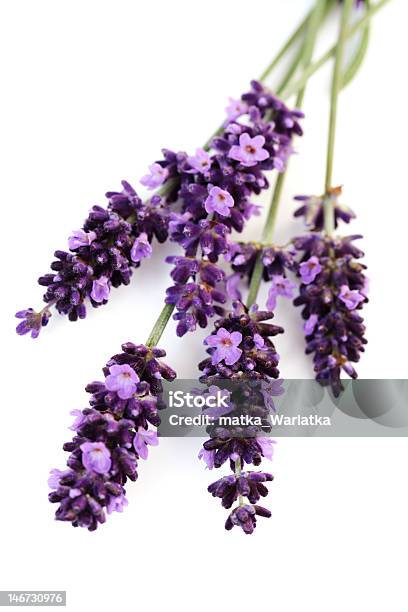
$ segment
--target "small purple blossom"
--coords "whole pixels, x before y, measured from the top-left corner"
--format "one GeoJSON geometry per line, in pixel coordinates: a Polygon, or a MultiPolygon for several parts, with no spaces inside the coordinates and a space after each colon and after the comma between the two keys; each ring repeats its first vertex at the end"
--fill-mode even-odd
{"type": "Polygon", "coordinates": [[[343,301],[343,302],[349,310],[354,310],[361,302],[365,300],[365,297],[359,291],[355,290],[351,290],[348,285],[342,285],[340,288],[339,299],[343,301]]]}
{"type": "Polygon", "coordinates": [[[319,259],[315,256],[311,256],[308,260],[301,263],[299,267],[299,271],[301,279],[304,284],[309,284],[313,282],[322,269],[322,267],[319,262],[319,259]]]}
{"type": "Polygon", "coordinates": [[[203,460],[205,462],[207,469],[213,469],[214,467],[215,450],[209,450],[209,451],[203,448],[201,448],[198,455],[198,458],[203,460]]]}
{"type": "Polygon", "coordinates": [[[239,145],[233,145],[228,153],[230,158],[240,162],[243,166],[248,167],[254,166],[259,162],[266,160],[270,156],[268,151],[262,147],[265,143],[265,136],[258,135],[251,138],[247,131],[240,135],[239,145]]]}
{"type": "Polygon", "coordinates": [[[152,247],[145,232],[142,232],[135,240],[131,249],[130,255],[133,262],[139,262],[146,258],[151,257],[152,253],[152,247]]]}
{"type": "Polygon", "coordinates": [[[247,112],[248,108],[247,104],[241,100],[234,99],[230,97],[229,100],[229,104],[226,108],[225,111],[227,115],[228,120],[233,121],[241,116],[247,112]]]}
{"type": "Polygon", "coordinates": [[[136,392],[136,386],[139,381],[139,377],[129,364],[118,365],[116,364],[109,367],[109,374],[106,378],[105,383],[108,390],[116,392],[121,399],[129,399],[136,392]]]}
{"type": "Polygon", "coordinates": [[[154,189],[158,187],[163,184],[166,180],[168,176],[168,169],[162,166],[158,163],[153,163],[149,168],[150,173],[142,177],[140,183],[150,189],[154,189]]]}
{"type": "Polygon", "coordinates": [[[220,328],[215,335],[212,334],[205,339],[205,343],[209,346],[216,349],[212,354],[212,364],[215,365],[223,361],[224,361],[226,365],[232,365],[238,361],[242,353],[242,349],[238,348],[239,345],[242,341],[242,334],[239,332],[229,332],[224,328],[220,328]]]}
{"type": "Polygon", "coordinates": [[[195,156],[188,156],[187,160],[191,167],[196,171],[200,172],[204,174],[210,170],[211,166],[211,158],[208,152],[201,148],[197,148],[196,151],[195,156]]]}
{"type": "Polygon", "coordinates": [[[94,280],[92,285],[91,298],[97,303],[101,303],[109,298],[110,288],[109,278],[103,276],[99,278],[94,280]]]}
{"type": "Polygon", "coordinates": [[[257,437],[256,440],[262,451],[262,455],[267,459],[272,460],[273,458],[274,450],[274,446],[276,443],[276,441],[268,437],[257,437]]]}
{"type": "Polygon", "coordinates": [[[135,434],[133,444],[135,449],[139,456],[143,459],[148,459],[148,445],[153,446],[158,446],[159,442],[156,431],[152,430],[147,430],[140,426],[135,434]]]}
{"type": "Polygon", "coordinates": [[[231,214],[230,210],[234,205],[234,201],[231,195],[228,191],[222,189],[216,186],[212,186],[210,190],[207,198],[204,205],[206,210],[208,214],[215,212],[222,216],[227,217],[231,214]]]}
{"type": "Polygon", "coordinates": [[[282,275],[276,275],[272,277],[272,281],[270,289],[269,288],[267,303],[266,302],[267,309],[272,311],[275,309],[277,296],[281,296],[291,298],[293,297],[293,291],[296,287],[296,284],[290,281],[289,279],[282,275]]]}
{"type": "Polygon", "coordinates": [[[109,515],[113,512],[123,512],[123,509],[128,505],[128,501],[125,495],[120,495],[116,496],[111,496],[107,505],[107,511],[109,515]]]}
{"type": "Polygon", "coordinates": [[[111,467],[111,457],[110,452],[103,442],[86,442],[81,444],[80,448],[82,452],[82,464],[87,470],[95,472],[99,474],[107,474],[111,467]]]}
{"type": "Polygon", "coordinates": [[[85,232],[83,229],[73,231],[71,236],[69,237],[68,242],[69,249],[74,250],[80,247],[85,246],[89,246],[96,238],[96,233],[93,231],[85,232]]]}
{"type": "Polygon", "coordinates": [[[16,326],[16,331],[18,335],[24,335],[30,332],[33,339],[38,337],[42,327],[47,326],[51,314],[47,306],[38,313],[31,308],[19,311],[15,314],[15,317],[23,320],[16,326]]]}

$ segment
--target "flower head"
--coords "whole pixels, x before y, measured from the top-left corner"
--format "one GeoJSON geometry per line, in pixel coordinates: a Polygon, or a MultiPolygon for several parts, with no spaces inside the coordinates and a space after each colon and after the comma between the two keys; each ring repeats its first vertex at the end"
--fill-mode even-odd
{"type": "Polygon", "coordinates": [[[212,353],[212,362],[214,366],[223,360],[226,365],[232,365],[238,361],[242,353],[242,349],[238,348],[238,347],[242,341],[242,334],[239,332],[229,332],[224,328],[220,328],[215,335],[210,335],[205,339],[205,343],[216,350],[212,353]]]}
{"type": "Polygon", "coordinates": [[[73,231],[71,235],[68,240],[68,245],[70,250],[75,250],[83,246],[89,246],[96,238],[96,233],[93,231],[85,232],[83,229],[73,231]]]}
{"type": "Polygon", "coordinates": [[[42,327],[47,325],[51,314],[47,306],[39,312],[36,312],[31,308],[16,312],[15,317],[23,320],[17,325],[16,330],[17,334],[24,335],[30,332],[33,339],[38,337],[42,327]]]}
{"type": "Polygon", "coordinates": [[[111,456],[109,451],[103,442],[86,442],[81,444],[80,448],[82,452],[82,462],[85,468],[90,471],[93,471],[99,474],[107,474],[111,467],[111,456]]]}
{"type": "Polygon", "coordinates": [[[109,374],[106,378],[105,383],[108,390],[116,392],[121,399],[129,399],[136,392],[136,386],[139,381],[139,377],[134,370],[129,364],[117,365],[116,364],[109,367],[109,374]]]}
{"type": "Polygon", "coordinates": [[[103,276],[94,280],[92,286],[92,290],[90,295],[94,302],[99,303],[103,302],[109,298],[110,288],[109,278],[103,276]]]}
{"type": "Polygon", "coordinates": [[[296,285],[284,276],[282,275],[276,275],[272,277],[272,282],[268,293],[267,306],[268,310],[274,310],[276,305],[276,300],[277,296],[282,296],[290,298],[293,297],[293,290],[295,289],[296,285]]]}
{"type": "Polygon", "coordinates": [[[305,284],[309,284],[313,282],[318,274],[322,271],[322,267],[319,262],[319,259],[315,256],[311,256],[308,260],[301,263],[299,267],[299,270],[302,282],[305,284]]]}
{"type": "Polygon", "coordinates": [[[186,159],[194,171],[200,172],[204,174],[210,170],[211,166],[211,158],[208,152],[201,148],[197,148],[196,151],[195,156],[190,156],[186,159]]]}
{"type": "Polygon", "coordinates": [[[360,293],[359,291],[355,290],[351,290],[348,285],[342,285],[340,288],[339,298],[346,306],[350,310],[354,310],[359,304],[365,300],[365,296],[360,293]]]}
{"type": "Polygon", "coordinates": [[[205,201],[205,209],[209,214],[215,212],[222,216],[227,217],[231,214],[230,210],[234,205],[234,201],[232,197],[229,192],[220,188],[216,186],[212,186],[210,190],[207,198],[205,201]]]}
{"type": "Polygon", "coordinates": [[[254,166],[259,162],[266,160],[270,156],[269,152],[265,149],[263,147],[265,140],[264,136],[258,135],[251,138],[247,131],[240,135],[239,145],[233,145],[228,153],[230,158],[240,162],[244,166],[249,167],[254,166]]]}
{"type": "Polygon", "coordinates": [[[225,110],[227,117],[229,121],[233,121],[241,116],[247,112],[248,108],[247,104],[241,100],[234,99],[230,97],[229,100],[229,104],[225,110]]]}
{"type": "Polygon", "coordinates": [[[153,446],[158,446],[159,442],[156,431],[144,429],[143,427],[139,427],[135,435],[133,443],[135,449],[139,456],[143,459],[147,459],[148,455],[148,445],[153,446]]]}
{"type": "Polygon", "coordinates": [[[154,189],[158,187],[163,184],[166,180],[168,176],[168,170],[164,167],[158,163],[153,163],[149,168],[150,174],[144,175],[140,181],[140,183],[150,189],[154,189]]]}
{"type": "Polygon", "coordinates": [[[131,249],[130,255],[133,262],[140,262],[142,259],[151,257],[152,253],[152,247],[148,239],[146,232],[142,232],[135,240],[131,249]]]}

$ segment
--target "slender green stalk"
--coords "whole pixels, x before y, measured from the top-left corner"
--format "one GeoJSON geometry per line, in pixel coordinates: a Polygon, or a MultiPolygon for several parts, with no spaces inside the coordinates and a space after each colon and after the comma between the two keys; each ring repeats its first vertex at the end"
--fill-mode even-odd
{"type": "MultiPolygon", "coordinates": [[[[242,465],[241,458],[237,457],[236,461],[235,459],[234,470],[235,475],[238,479],[241,476],[242,472],[242,465]]],[[[244,504],[244,499],[242,495],[238,495],[238,500],[239,506],[243,506],[244,504]]]]}
{"type": "MultiPolygon", "coordinates": [[[[310,16],[310,12],[303,20],[298,27],[287,40],[260,76],[258,80],[262,83],[267,78],[282,58],[302,34],[306,27],[310,16]]],[[[222,132],[224,126],[221,124],[215,131],[207,141],[204,146],[204,150],[208,151],[212,140],[222,132]]],[[[298,62],[295,55],[295,59],[289,70],[295,71],[298,64],[298,62]]],[[[286,81],[281,84],[281,89],[286,85],[288,81],[286,81]]],[[[291,77],[292,71],[290,75],[291,77]]]]}
{"type": "Polygon", "coordinates": [[[298,27],[292,34],[286,42],[282,47],[274,58],[266,68],[259,78],[260,82],[264,81],[286,53],[292,46],[304,31],[308,22],[311,13],[309,13],[303,20],[298,27]]]}
{"type": "MultiPolygon", "coordinates": [[[[302,77],[285,91],[282,94],[285,99],[298,92],[305,84],[312,75],[316,72],[330,59],[335,56],[337,48],[337,42],[323,55],[307,69],[303,73],[302,77]]],[[[348,29],[346,33],[346,39],[353,35],[368,23],[372,17],[391,0],[380,0],[373,6],[371,6],[364,16],[348,29]]]]}
{"type": "Polygon", "coordinates": [[[325,189],[326,194],[324,208],[324,227],[327,234],[332,234],[335,222],[334,215],[334,210],[332,204],[332,198],[328,198],[332,183],[332,177],[337,117],[338,97],[341,88],[343,73],[343,63],[344,49],[346,37],[346,29],[349,22],[354,0],[344,0],[336,54],[334,63],[331,92],[329,125],[326,164],[325,189]]]}
{"type": "MultiPolygon", "coordinates": [[[[343,89],[352,81],[359,70],[363,62],[368,49],[370,36],[370,22],[367,22],[363,28],[357,48],[349,64],[343,71],[341,88],[343,89]]],[[[370,0],[365,0],[365,6],[368,11],[370,8],[370,0]]]]}
{"type": "Polygon", "coordinates": [[[166,304],[163,308],[158,318],[155,323],[146,343],[147,347],[153,347],[157,345],[172,314],[174,309],[174,305],[170,304],[166,304]]]}
{"type": "MultiPolygon", "coordinates": [[[[327,0],[317,0],[314,8],[310,15],[307,32],[302,51],[302,63],[305,70],[311,61],[318,31],[321,25],[327,10],[328,5],[327,0]]],[[[273,232],[287,170],[287,166],[284,172],[280,173],[277,178],[267,218],[264,226],[262,238],[262,243],[271,243],[273,232]]],[[[262,281],[263,268],[262,257],[262,251],[260,251],[257,256],[248,293],[247,302],[248,307],[252,306],[256,301],[258,292],[262,281]]],[[[303,102],[306,84],[304,84],[298,93],[296,101],[296,107],[300,108],[303,102]]]]}

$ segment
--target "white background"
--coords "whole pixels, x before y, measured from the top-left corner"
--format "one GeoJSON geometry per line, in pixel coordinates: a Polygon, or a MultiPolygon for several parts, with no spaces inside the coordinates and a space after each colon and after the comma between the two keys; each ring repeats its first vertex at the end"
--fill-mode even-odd
{"type": "MultiPolygon", "coordinates": [[[[48,503],[46,479],[50,468],[64,466],[63,441],[69,438],[70,410],[86,406],[85,383],[101,377],[101,368],[123,341],[144,342],[160,309],[170,270],[161,260],[175,248],[166,244],[135,274],[131,286],[114,291],[108,306],[91,312],[85,321],[74,324],[55,316],[36,342],[13,334],[13,314],[17,309],[40,305],[42,293],[35,279],[47,271],[54,249],[64,248],[70,231],[80,227],[90,205],[104,202],[104,191],[119,188],[122,177],[136,183],[163,147],[195,151],[220,123],[228,95],[238,96],[262,70],[311,3],[304,0],[225,0],[221,2],[101,1],[9,0],[1,3],[0,29],[1,75],[1,188],[3,269],[1,431],[0,589],[67,589],[70,609],[194,609],[355,610],[406,610],[407,485],[406,470],[408,455],[406,439],[280,439],[271,471],[276,475],[268,501],[274,517],[260,521],[253,537],[222,530],[227,513],[206,491],[207,485],[228,470],[212,475],[196,459],[201,440],[165,439],[140,466],[140,480],[128,486],[129,507],[93,534],[53,520],[54,507],[48,503]]],[[[366,309],[369,346],[359,365],[360,377],[406,378],[406,108],[407,2],[393,0],[374,19],[370,50],[362,70],[340,99],[334,182],[344,185],[344,201],[359,214],[351,232],[362,232],[371,282],[370,302],[366,309]]],[[[306,98],[305,138],[296,144],[299,154],[292,161],[276,232],[279,242],[302,230],[300,222],[292,220],[293,194],[322,192],[330,73],[328,65],[312,82],[306,98]]],[[[285,301],[278,307],[277,320],[287,331],[278,341],[283,377],[310,377],[311,362],[303,353],[300,314],[285,301]]],[[[160,342],[181,377],[194,377],[203,352],[200,333],[178,340],[171,324],[160,342]]],[[[334,21],[322,39],[317,55],[330,44],[334,21]]],[[[262,219],[255,219],[246,235],[259,235],[262,219]]]]}

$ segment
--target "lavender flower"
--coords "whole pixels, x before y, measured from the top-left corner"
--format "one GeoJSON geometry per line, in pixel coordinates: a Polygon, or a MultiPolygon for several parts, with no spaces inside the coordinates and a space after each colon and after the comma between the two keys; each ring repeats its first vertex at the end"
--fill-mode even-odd
{"type": "Polygon", "coordinates": [[[168,176],[168,170],[159,163],[153,163],[149,168],[150,174],[143,176],[141,180],[141,184],[151,189],[155,189],[163,184],[168,176]]]}
{"type": "Polygon", "coordinates": [[[19,335],[24,335],[30,332],[33,339],[37,338],[41,330],[41,328],[47,325],[51,314],[48,307],[46,307],[39,312],[36,312],[31,308],[17,312],[15,317],[22,320],[17,326],[16,330],[19,335]]]}
{"type": "Polygon", "coordinates": [[[306,353],[313,355],[316,378],[322,385],[329,385],[337,397],[343,388],[340,378],[341,370],[356,379],[357,375],[352,363],[358,361],[366,343],[364,321],[358,312],[367,301],[366,292],[367,283],[364,273],[365,266],[357,261],[364,255],[353,243],[362,236],[335,237],[312,233],[306,236],[295,239],[294,245],[301,254],[301,262],[299,268],[301,283],[298,297],[294,300],[294,304],[303,307],[302,316],[305,321],[304,328],[306,339],[306,353]]]}
{"type": "Polygon", "coordinates": [[[177,334],[181,336],[188,331],[194,331],[197,325],[205,327],[209,319],[216,314],[222,315],[223,311],[216,303],[225,304],[227,297],[239,297],[238,278],[230,279],[225,287],[225,276],[219,268],[214,267],[221,256],[232,261],[230,235],[232,230],[241,231],[249,218],[259,211],[250,198],[269,186],[265,172],[274,168],[283,169],[291,150],[292,135],[302,133],[298,120],[304,115],[298,111],[291,111],[258,83],[252,82],[252,89],[238,101],[233,100],[227,110],[228,117],[221,134],[212,140],[209,153],[197,148],[195,156],[167,151],[160,165],[168,170],[168,177],[177,179],[177,196],[181,205],[180,212],[171,214],[169,225],[171,239],[183,247],[187,259],[177,258],[168,258],[169,262],[177,265],[171,275],[176,284],[167,290],[166,302],[176,306],[177,334]],[[209,272],[209,280],[204,279],[203,272],[209,272]]]}
{"type": "Polygon", "coordinates": [[[105,381],[90,383],[86,389],[91,395],[90,406],[81,411],[75,411],[74,436],[71,442],[64,443],[64,449],[70,453],[65,471],[52,470],[49,482],[52,491],[49,495],[50,502],[59,504],[55,519],[71,522],[74,527],[85,527],[92,531],[106,521],[106,513],[121,512],[127,504],[124,487],[128,479],[135,481],[138,476],[137,469],[139,458],[146,459],[148,454],[147,445],[154,446],[158,444],[156,428],[160,421],[157,410],[161,407],[158,397],[162,390],[161,379],[173,380],[176,373],[159,359],[166,354],[160,349],[127,343],[122,346],[122,352],[111,358],[104,369],[105,381]]]}
{"type": "Polygon", "coordinates": [[[276,275],[272,277],[272,282],[268,292],[267,306],[268,310],[273,311],[276,305],[277,296],[281,296],[289,298],[293,298],[293,292],[297,285],[282,275],[276,275]]]}
{"type": "Polygon", "coordinates": [[[199,454],[199,458],[203,459],[209,469],[218,468],[228,461],[233,473],[211,484],[208,489],[213,496],[221,498],[223,507],[229,508],[238,500],[238,505],[231,513],[226,523],[226,529],[231,529],[235,525],[239,526],[247,533],[252,533],[256,524],[255,515],[270,517],[270,511],[257,507],[256,502],[269,492],[263,483],[273,479],[271,474],[263,472],[243,472],[241,468],[245,464],[259,465],[263,457],[272,459],[274,441],[264,435],[270,430],[269,414],[275,408],[271,396],[282,395],[281,384],[274,385],[272,379],[278,376],[277,366],[279,358],[270,337],[284,330],[265,322],[274,316],[272,312],[259,312],[255,306],[249,311],[240,301],[233,304],[233,311],[215,323],[215,330],[205,341],[210,358],[200,363],[199,367],[203,374],[200,380],[210,386],[213,393],[216,386],[222,389],[230,382],[240,383],[230,389],[227,412],[230,416],[251,415],[261,417],[262,427],[221,426],[216,423],[208,428],[209,438],[204,444],[199,454]],[[244,503],[244,497],[248,498],[249,504],[244,503]]]}
{"type": "Polygon", "coordinates": [[[342,193],[342,187],[338,186],[330,189],[327,194],[319,196],[306,196],[304,195],[296,196],[295,200],[302,202],[301,207],[296,210],[294,214],[295,217],[304,217],[305,224],[311,231],[322,231],[324,224],[324,209],[327,204],[334,212],[334,220],[336,229],[340,220],[348,224],[355,216],[354,212],[349,208],[344,205],[339,203],[339,198],[342,193]]]}
{"type": "Polygon", "coordinates": [[[243,166],[248,167],[254,166],[259,162],[266,160],[270,156],[268,151],[264,149],[265,139],[263,135],[254,136],[252,139],[247,132],[242,132],[239,138],[239,145],[233,145],[230,150],[228,156],[232,159],[240,162],[243,166]]]}
{"type": "Polygon", "coordinates": [[[216,349],[212,354],[211,358],[213,366],[216,365],[222,361],[228,366],[235,364],[240,358],[242,354],[242,349],[238,348],[242,341],[242,334],[237,331],[229,333],[225,328],[222,327],[218,329],[216,334],[208,336],[205,340],[205,344],[216,349]]]}
{"type": "Polygon", "coordinates": [[[51,264],[52,272],[41,277],[38,282],[47,289],[44,298],[46,306],[39,314],[30,309],[18,312],[18,318],[26,318],[26,323],[18,326],[17,331],[21,334],[32,330],[32,337],[37,337],[40,328],[46,324],[51,315],[51,307],[55,305],[56,310],[73,321],[86,316],[86,300],[90,300],[92,306],[97,307],[107,302],[112,287],[129,284],[133,269],[138,267],[143,259],[150,256],[153,237],[162,243],[168,236],[169,205],[156,195],[143,203],[129,183],[123,181],[123,192],[107,192],[109,203],[107,209],[100,206],[93,206],[82,228],[73,232],[68,240],[70,251],[55,251],[56,260],[51,264]]]}
{"type": "Polygon", "coordinates": [[[231,195],[227,191],[215,186],[210,189],[209,194],[204,204],[205,210],[209,213],[217,213],[223,217],[227,217],[231,214],[229,209],[233,207],[234,201],[231,195]]]}

